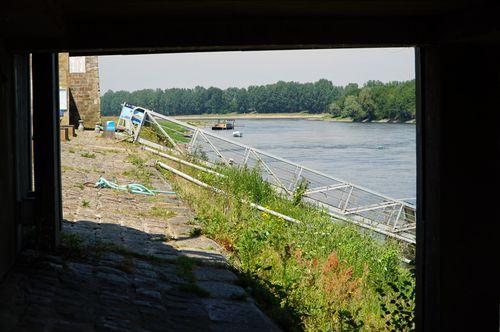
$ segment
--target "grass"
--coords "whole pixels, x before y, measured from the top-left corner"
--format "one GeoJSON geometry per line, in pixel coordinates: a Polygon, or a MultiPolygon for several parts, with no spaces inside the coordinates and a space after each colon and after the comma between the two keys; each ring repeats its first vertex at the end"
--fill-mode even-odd
{"type": "Polygon", "coordinates": [[[143,167],[146,161],[141,158],[138,156],[134,154],[129,154],[126,159],[126,160],[134,165],[134,166],[139,167],[143,167]]]}
{"type": "Polygon", "coordinates": [[[189,130],[175,123],[168,121],[159,121],[159,123],[162,127],[172,138],[174,141],[182,143],[186,143],[190,141],[190,137],[185,137],[184,135],[189,133],[189,130]]]}
{"type": "MultiPolygon", "coordinates": [[[[101,174],[105,174],[107,172],[103,169],[101,169],[95,166],[94,165],[90,171],[101,174]]],[[[89,170],[85,170],[88,172],[89,172],[89,170]]]]}
{"type": "Polygon", "coordinates": [[[79,234],[63,232],[61,236],[61,242],[58,250],[64,257],[76,259],[84,259],[89,258],[93,259],[101,257],[104,252],[112,252],[124,256],[126,260],[130,261],[131,258],[141,259],[152,264],[163,264],[168,263],[173,264],[177,264],[177,260],[171,260],[158,257],[153,255],[137,253],[126,249],[125,248],[110,242],[99,241],[91,245],[87,244],[79,234]]]}
{"type": "Polygon", "coordinates": [[[189,236],[192,237],[199,237],[202,233],[202,229],[198,227],[197,227],[190,229],[189,236]]]}
{"type": "MultiPolygon", "coordinates": [[[[190,141],[190,138],[183,136],[189,133],[189,130],[181,126],[171,122],[163,120],[159,122],[165,132],[177,143],[186,143],[190,141]]],[[[151,141],[171,147],[172,145],[159,129],[153,125],[149,125],[147,126],[143,126],[141,130],[140,137],[144,138],[151,141]]]]}
{"type": "Polygon", "coordinates": [[[158,217],[164,219],[168,219],[175,216],[176,214],[175,212],[167,209],[163,207],[157,206],[153,206],[152,208],[151,206],[150,214],[153,216],[158,217]]]}
{"type": "Polygon", "coordinates": [[[150,238],[151,241],[162,242],[167,242],[171,240],[171,238],[166,235],[162,234],[158,234],[151,237],[150,238]]]}
{"type": "Polygon", "coordinates": [[[139,212],[139,215],[143,217],[155,217],[163,219],[168,219],[173,217],[177,214],[173,211],[172,211],[160,206],[152,206],[149,211],[143,211],[139,212]]]}
{"type": "MultiPolygon", "coordinates": [[[[87,173],[96,170],[81,167],[77,167],[65,165],[61,165],[61,170],[62,172],[71,171],[77,171],[87,173]]],[[[101,171],[99,170],[98,170],[99,172],[101,171]]]]}
{"type": "Polygon", "coordinates": [[[177,259],[176,263],[177,269],[177,275],[182,278],[189,282],[194,282],[195,280],[193,270],[196,265],[196,261],[193,259],[189,257],[185,256],[179,256],[177,259]]]}
{"type": "Polygon", "coordinates": [[[68,171],[75,170],[75,168],[70,166],[64,165],[61,166],[61,171],[63,172],[68,171]]]}
{"type": "Polygon", "coordinates": [[[211,294],[194,283],[187,283],[185,284],[180,284],[177,288],[181,291],[188,293],[190,293],[202,298],[207,297],[211,294]]]}
{"type": "Polygon", "coordinates": [[[134,167],[130,169],[123,172],[122,175],[134,181],[146,186],[151,186],[151,178],[153,174],[149,168],[145,165],[146,161],[134,154],[129,154],[126,160],[131,163],[134,167]]]}
{"type": "Polygon", "coordinates": [[[160,195],[156,195],[154,196],[149,196],[145,198],[146,201],[152,203],[160,202],[162,201],[162,197],[160,195]]]}
{"type": "Polygon", "coordinates": [[[193,294],[199,297],[206,297],[210,295],[207,291],[201,288],[195,284],[195,277],[193,271],[194,267],[197,265],[197,261],[189,257],[185,256],[179,256],[176,261],[176,271],[178,276],[183,279],[187,281],[187,283],[183,283],[177,287],[181,291],[193,294]]]}
{"type": "Polygon", "coordinates": [[[71,258],[78,258],[84,256],[85,251],[84,248],[84,242],[82,238],[78,235],[73,233],[61,233],[61,244],[59,250],[61,250],[64,257],[71,258]]]}
{"type": "Polygon", "coordinates": [[[80,156],[82,157],[94,159],[96,158],[96,155],[94,153],[84,152],[85,153],[81,153],[80,156]]]}
{"type": "MultiPolygon", "coordinates": [[[[268,312],[276,318],[286,329],[325,330],[339,331],[350,330],[385,330],[397,314],[383,309],[388,304],[400,299],[400,293],[391,291],[393,285],[406,285],[406,289],[414,289],[414,279],[411,271],[401,266],[401,248],[395,242],[388,240],[383,244],[352,226],[333,222],[325,212],[314,206],[302,203],[299,196],[290,199],[279,194],[266,182],[262,180],[259,169],[220,168],[225,178],[219,178],[203,173],[194,173],[192,169],[184,168],[182,170],[233,195],[229,196],[218,195],[178,178],[168,175],[182,198],[190,203],[197,213],[197,219],[203,229],[203,233],[219,242],[229,253],[232,264],[242,275],[246,275],[254,296],[268,312]],[[248,200],[302,221],[301,225],[291,224],[282,219],[253,209],[241,203],[240,199],[248,200]]],[[[408,295],[402,307],[406,313],[414,309],[414,299],[408,295]]],[[[405,330],[411,330],[413,325],[413,314],[407,316],[405,330]]]]}

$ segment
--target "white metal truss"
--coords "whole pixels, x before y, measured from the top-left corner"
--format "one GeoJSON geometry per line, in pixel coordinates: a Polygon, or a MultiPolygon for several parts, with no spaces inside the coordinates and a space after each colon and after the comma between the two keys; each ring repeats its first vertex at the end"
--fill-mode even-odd
{"type": "Polygon", "coordinates": [[[324,192],[332,190],[342,189],[348,187],[350,187],[350,185],[346,184],[337,184],[335,185],[329,185],[315,188],[309,189],[304,192],[304,195],[311,195],[311,194],[324,192]]]}
{"type": "MultiPolygon", "coordinates": [[[[308,187],[303,194],[304,199],[323,208],[334,217],[415,245],[416,211],[415,206],[405,201],[394,199],[366,188],[353,184],[260,150],[225,138],[208,131],[164,115],[146,109],[145,118],[159,128],[161,133],[171,142],[176,150],[182,153],[201,153],[205,162],[238,166],[257,167],[261,170],[263,178],[284,193],[292,196],[302,180],[306,180],[308,187]],[[176,142],[167,132],[172,129],[164,130],[162,124],[166,121],[175,124],[190,132],[190,141],[186,143],[176,142]]],[[[139,130],[145,123],[140,123],[139,130]]],[[[145,142],[143,138],[138,142],[145,142]]]]}

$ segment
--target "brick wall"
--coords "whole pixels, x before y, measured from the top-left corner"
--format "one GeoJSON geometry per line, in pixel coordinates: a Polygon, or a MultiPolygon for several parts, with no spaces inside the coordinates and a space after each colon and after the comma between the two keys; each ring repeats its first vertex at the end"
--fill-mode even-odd
{"type": "MultiPolygon", "coordinates": [[[[59,87],[68,91],[69,69],[69,57],[68,53],[58,53],[59,73],[59,87]]],[[[61,125],[69,125],[69,113],[67,110],[61,120],[61,125]]],[[[69,95],[67,92],[66,99],[66,105],[69,105],[69,95]]]]}
{"type": "Polygon", "coordinates": [[[68,82],[70,90],[69,97],[70,119],[70,123],[77,126],[79,119],[83,120],[85,128],[94,128],[96,123],[100,122],[100,98],[99,79],[98,56],[86,56],[84,57],[70,57],[69,68],[69,78],[68,82]]]}

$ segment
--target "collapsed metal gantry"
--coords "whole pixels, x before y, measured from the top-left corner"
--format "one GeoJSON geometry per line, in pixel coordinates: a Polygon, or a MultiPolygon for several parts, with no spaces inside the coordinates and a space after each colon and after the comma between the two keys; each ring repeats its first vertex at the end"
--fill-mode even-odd
{"type": "Polygon", "coordinates": [[[208,131],[189,124],[144,108],[139,108],[145,112],[141,121],[134,129],[134,141],[162,150],[166,147],[140,136],[143,126],[152,126],[158,130],[178,153],[204,157],[204,161],[213,164],[223,164],[236,166],[259,167],[263,178],[279,190],[287,195],[293,195],[296,189],[305,181],[308,187],[303,193],[303,199],[324,209],[335,219],[346,221],[395,239],[411,244],[416,244],[416,210],[415,206],[405,201],[394,199],[366,188],[341,180],[326,174],[260,150],[216,135],[208,131]],[[161,124],[172,123],[191,132],[188,143],[179,143],[168,132],[175,132],[179,135],[186,134],[161,124]]]}

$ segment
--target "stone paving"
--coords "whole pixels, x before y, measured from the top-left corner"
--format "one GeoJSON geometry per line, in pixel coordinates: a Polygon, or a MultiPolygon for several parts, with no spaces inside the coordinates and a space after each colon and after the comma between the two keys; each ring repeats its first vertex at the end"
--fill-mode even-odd
{"type": "Polygon", "coordinates": [[[159,194],[155,196],[136,195],[123,191],[108,189],[97,189],[92,186],[100,176],[119,184],[146,181],[148,186],[161,190],[173,190],[153,167],[139,165],[137,155],[151,165],[154,158],[130,144],[96,136],[94,132],[85,132],[68,142],[62,143],[63,210],[64,214],[62,245],[57,252],[48,254],[25,249],[14,268],[0,287],[0,331],[279,331],[276,325],[260,311],[238,282],[237,276],[229,270],[220,246],[215,242],[197,233],[191,222],[194,213],[174,195],[159,194]]]}

